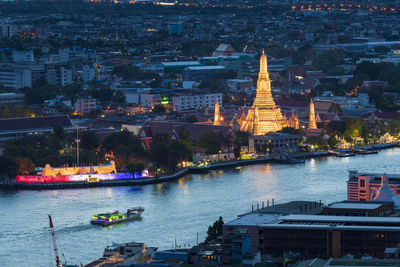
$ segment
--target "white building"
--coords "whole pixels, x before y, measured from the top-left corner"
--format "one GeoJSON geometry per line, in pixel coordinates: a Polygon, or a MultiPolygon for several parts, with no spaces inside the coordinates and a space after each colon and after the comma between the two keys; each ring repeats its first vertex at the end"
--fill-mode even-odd
{"type": "Polygon", "coordinates": [[[199,109],[201,108],[214,109],[214,107],[217,100],[220,105],[222,108],[222,94],[220,93],[215,93],[213,94],[209,94],[177,95],[172,97],[172,103],[174,110],[178,111],[199,109]]]}
{"type": "Polygon", "coordinates": [[[341,109],[351,109],[349,110],[364,108],[370,108],[372,107],[369,102],[369,98],[368,94],[360,93],[357,97],[337,96],[323,96],[315,97],[315,101],[333,101],[339,105],[341,109]]]}
{"type": "Polygon", "coordinates": [[[13,62],[34,62],[34,55],[33,50],[23,51],[18,51],[14,50],[12,53],[12,58],[13,62]]]}
{"type": "Polygon", "coordinates": [[[75,108],[78,113],[86,114],[96,110],[96,99],[94,98],[78,98],[75,104],[75,108]]]}
{"type": "Polygon", "coordinates": [[[2,37],[6,38],[10,38],[17,34],[18,32],[18,27],[17,25],[9,24],[2,24],[0,29],[2,37]]]}
{"type": "Polygon", "coordinates": [[[59,49],[58,56],[58,62],[61,63],[65,63],[69,62],[69,58],[70,52],[69,48],[62,48],[64,49],[59,49]]]}
{"type": "Polygon", "coordinates": [[[49,84],[64,86],[71,84],[72,84],[72,71],[62,66],[51,66],[53,67],[49,67],[46,73],[46,80],[47,80],[49,84]]]}
{"type": "Polygon", "coordinates": [[[1,65],[0,66],[0,85],[6,87],[14,88],[15,89],[19,89],[25,87],[31,87],[32,85],[32,72],[30,69],[23,66],[18,66],[11,64],[3,64],[1,65]]]}
{"type": "Polygon", "coordinates": [[[0,104],[17,103],[24,103],[25,101],[25,94],[21,93],[1,93],[0,96],[0,104]]]}
{"type": "Polygon", "coordinates": [[[227,87],[232,91],[236,92],[240,92],[243,91],[247,93],[252,93],[253,90],[255,90],[255,88],[253,84],[253,80],[249,78],[245,79],[230,79],[226,80],[227,87]]]}
{"type": "Polygon", "coordinates": [[[86,82],[90,82],[94,80],[94,68],[88,65],[84,65],[82,68],[82,72],[81,77],[83,82],[88,83],[86,82]]]}

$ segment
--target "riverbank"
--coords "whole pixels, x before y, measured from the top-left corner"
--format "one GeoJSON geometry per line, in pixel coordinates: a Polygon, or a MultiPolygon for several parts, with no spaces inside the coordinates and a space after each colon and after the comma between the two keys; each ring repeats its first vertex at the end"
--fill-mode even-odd
{"type": "MultiPolygon", "coordinates": [[[[291,157],[296,160],[281,159],[261,158],[245,160],[240,160],[222,163],[219,163],[201,167],[190,166],[173,174],[160,177],[152,177],[136,179],[132,179],[110,180],[94,182],[72,182],[50,183],[30,183],[18,182],[14,180],[8,180],[0,182],[0,189],[5,190],[42,190],[65,189],[91,188],[96,187],[134,186],[162,183],[176,180],[186,175],[197,173],[206,173],[213,170],[236,167],[255,164],[268,163],[276,163],[289,164],[302,163],[301,159],[306,159],[330,156],[351,151],[350,149],[348,150],[336,150],[331,152],[325,151],[319,151],[307,153],[297,154],[291,157]]],[[[397,147],[399,145],[393,144],[383,144],[379,145],[374,145],[362,147],[358,147],[357,149],[370,150],[379,150],[397,147]]]]}

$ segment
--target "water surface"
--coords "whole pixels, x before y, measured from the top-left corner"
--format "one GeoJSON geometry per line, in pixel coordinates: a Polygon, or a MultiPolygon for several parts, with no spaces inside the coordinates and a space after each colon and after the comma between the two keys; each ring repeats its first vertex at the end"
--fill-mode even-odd
{"type": "Polygon", "coordinates": [[[120,243],[131,241],[138,241],[164,249],[172,248],[175,238],[181,247],[195,244],[198,236],[200,241],[204,240],[208,226],[221,216],[227,221],[234,219],[237,215],[251,210],[251,206],[274,198],[277,204],[293,200],[302,200],[321,201],[328,203],[346,199],[346,182],[349,170],[394,173],[400,173],[400,149],[390,149],[374,155],[361,155],[345,158],[332,157],[307,160],[305,164],[294,165],[262,164],[242,167],[242,171],[230,169],[202,174],[189,175],[177,181],[162,184],[133,187],[95,188],[88,189],[0,192],[0,252],[1,266],[55,266],[47,214],[52,215],[56,230],[56,238],[60,252],[65,255],[67,262],[71,264],[87,263],[100,257],[104,248],[113,242],[120,243]],[[117,209],[121,210],[138,205],[144,206],[145,210],[140,220],[130,222],[105,228],[90,225],[89,221],[92,215],[103,211],[117,209]]]}

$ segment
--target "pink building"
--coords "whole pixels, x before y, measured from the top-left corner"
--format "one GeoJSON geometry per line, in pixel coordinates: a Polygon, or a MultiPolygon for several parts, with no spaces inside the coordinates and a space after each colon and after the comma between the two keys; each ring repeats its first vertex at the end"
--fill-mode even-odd
{"type": "Polygon", "coordinates": [[[349,180],[347,181],[347,185],[348,201],[372,201],[377,195],[378,190],[381,188],[382,180],[382,176],[387,177],[388,186],[392,189],[394,195],[396,196],[400,194],[400,174],[388,174],[368,173],[364,173],[356,171],[349,171],[349,180]]]}

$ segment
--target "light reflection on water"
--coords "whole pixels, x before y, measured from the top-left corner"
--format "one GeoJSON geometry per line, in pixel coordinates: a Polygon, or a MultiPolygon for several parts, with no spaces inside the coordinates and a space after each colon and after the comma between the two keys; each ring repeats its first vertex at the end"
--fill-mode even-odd
{"type": "Polygon", "coordinates": [[[400,173],[400,149],[391,149],[376,155],[362,155],[346,158],[332,157],[306,160],[305,164],[291,165],[267,164],[244,166],[240,169],[217,170],[206,174],[189,175],[174,182],[153,185],[129,187],[99,188],[68,190],[0,192],[0,220],[2,227],[0,234],[0,252],[1,266],[48,266],[53,259],[49,235],[47,214],[52,214],[56,230],[57,241],[69,263],[87,263],[101,256],[104,248],[114,242],[143,241],[149,245],[166,249],[170,248],[176,236],[178,244],[195,244],[197,231],[200,241],[204,239],[208,226],[222,214],[225,221],[233,220],[237,215],[251,210],[251,206],[274,199],[278,203],[294,200],[307,200],[329,202],[344,200],[346,196],[346,182],[349,170],[355,170],[375,172],[400,173]],[[145,207],[143,217],[139,220],[104,228],[90,225],[89,220],[93,214],[109,210],[121,210],[138,205],[145,207]]]}

